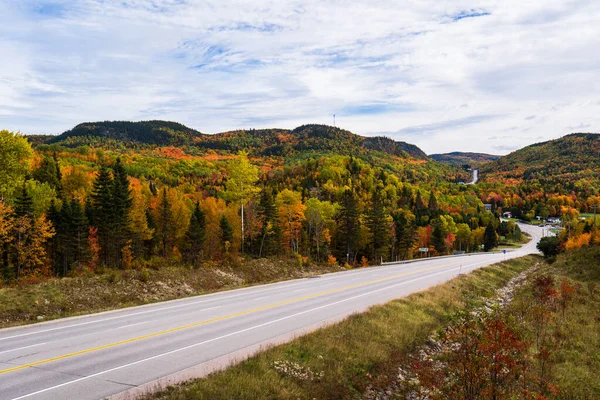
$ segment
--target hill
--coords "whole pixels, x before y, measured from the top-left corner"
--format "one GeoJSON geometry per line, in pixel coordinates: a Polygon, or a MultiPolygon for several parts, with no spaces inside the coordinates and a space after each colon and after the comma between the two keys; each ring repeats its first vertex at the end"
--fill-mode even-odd
{"type": "Polygon", "coordinates": [[[487,154],[483,153],[461,152],[450,152],[452,153],[437,154],[433,154],[429,155],[430,158],[436,161],[445,163],[457,166],[470,165],[468,166],[479,165],[486,162],[498,160],[501,156],[487,154]]]}
{"type": "Polygon", "coordinates": [[[307,152],[362,155],[376,151],[399,157],[427,160],[427,155],[415,145],[397,141],[384,137],[364,137],[339,128],[323,125],[304,125],[292,130],[282,129],[259,129],[241,130],[212,134],[205,134],[175,122],[155,121],[128,122],[123,121],[98,122],[82,123],[58,136],[52,138],[46,143],[57,143],[69,147],[74,147],[108,139],[117,141],[125,144],[171,146],[189,146],[201,149],[234,152],[244,149],[257,156],[286,156],[307,152]]]}
{"type": "Polygon", "coordinates": [[[175,122],[154,120],[137,122],[121,121],[88,122],[79,124],[72,129],[50,139],[48,143],[60,143],[67,144],[77,142],[76,138],[99,138],[112,139],[124,142],[130,142],[158,145],[181,145],[193,143],[195,139],[201,137],[202,133],[175,122]]]}
{"type": "Polygon", "coordinates": [[[572,186],[577,182],[584,181],[589,183],[600,179],[600,134],[592,133],[575,133],[553,140],[534,144],[513,152],[495,161],[483,165],[480,170],[483,179],[487,181],[503,181],[510,180],[526,182],[538,182],[542,184],[551,184],[572,186]]]}

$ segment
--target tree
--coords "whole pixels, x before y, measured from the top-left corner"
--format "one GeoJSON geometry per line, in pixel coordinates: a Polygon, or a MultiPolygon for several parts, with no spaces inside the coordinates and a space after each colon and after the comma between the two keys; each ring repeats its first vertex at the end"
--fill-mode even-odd
{"type": "Polygon", "coordinates": [[[48,156],[44,156],[41,162],[39,167],[33,171],[33,178],[37,181],[41,183],[46,183],[56,190],[59,191],[61,187],[61,183],[59,179],[60,173],[59,167],[56,161],[56,159],[48,156]]]}
{"type": "Polygon", "coordinates": [[[105,166],[102,166],[93,185],[91,197],[93,219],[90,223],[98,229],[97,233],[99,245],[101,249],[101,260],[106,266],[110,265],[111,258],[110,243],[112,235],[113,221],[113,181],[109,171],[105,166]]]}
{"type": "Polygon", "coordinates": [[[228,178],[226,184],[226,190],[225,195],[226,199],[231,201],[240,205],[241,209],[241,220],[242,218],[241,231],[242,235],[241,242],[241,249],[243,254],[245,237],[244,232],[244,207],[247,203],[260,189],[255,185],[259,177],[259,173],[258,168],[250,163],[246,152],[240,151],[236,157],[228,163],[228,178]]]}
{"type": "Polygon", "coordinates": [[[469,251],[469,246],[471,235],[471,230],[467,224],[462,223],[457,225],[456,241],[458,242],[459,250],[462,251],[469,251]]]}
{"type": "Polygon", "coordinates": [[[560,251],[560,243],[559,239],[555,236],[547,236],[543,237],[537,245],[537,249],[542,252],[545,258],[550,258],[554,257],[558,255],[560,251]]]}
{"type": "Polygon", "coordinates": [[[331,226],[336,212],[335,206],[330,201],[321,201],[316,198],[311,198],[306,201],[305,217],[307,225],[309,242],[308,249],[310,255],[313,243],[316,248],[316,255],[318,260],[320,260],[322,247],[330,242],[329,226],[331,226]]]}
{"type": "Polygon", "coordinates": [[[360,214],[356,198],[351,189],[346,189],[343,194],[342,199],[338,213],[336,217],[337,226],[336,233],[336,245],[339,256],[338,259],[345,259],[347,264],[356,257],[360,235],[360,214]]]}
{"type": "Polygon", "coordinates": [[[117,267],[121,267],[121,256],[123,253],[123,248],[128,240],[129,234],[130,211],[132,206],[132,198],[131,191],[129,187],[129,180],[121,161],[118,157],[113,167],[112,203],[113,208],[112,211],[112,229],[113,233],[112,238],[114,242],[115,258],[117,267]]]}
{"type": "Polygon", "coordinates": [[[152,217],[148,209],[147,203],[142,192],[141,186],[139,184],[135,185],[132,185],[131,194],[131,207],[129,211],[129,224],[128,229],[131,234],[133,251],[136,256],[140,256],[143,253],[146,242],[152,240],[155,230],[149,226],[149,217],[152,217]]]}
{"type": "Polygon", "coordinates": [[[2,255],[2,273],[4,280],[9,281],[12,277],[12,270],[10,269],[9,256],[9,246],[12,241],[12,234],[14,227],[14,214],[13,209],[2,200],[0,200],[0,251],[2,255]]]}
{"type": "Polygon", "coordinates": [[[259,257],[263,257],[263,254],[270,255],[277,253],[281,239],[281,230],[279,225],[277,207],[270,188],[263,188],[258,209],[259,219],[261,226],[260,237],[261,235],[261,242],[259,250],[259,257]]]}
{"type": "Polygon", "coordinates": [[[225,215],[222,215],[219,226],[220,226],[220,239],[223,250],[227,253],[229,250],[230,246],[233,241],[233,230],[228,220],[225,215]]]}
{"type": "Polygon", "coordinates": [[[493,248],[497,246],[497,235],[493,225],[491,221],[487,226],[485,230],[484,239],[484,250],[487,252],[491,251],[493,248]]]}
{"type": "Polygon", "coordinates": [[[0,130],[0,199],[8,200],[12,199],[15,191],[23,184],[26,174],[30,171],[33,151],[27,139],[21,135],[5,130],[0,130]]]}
{"type": "Polygon", "coordinates": [[[412,248],[415,240],[416,224],[415,215],[409,210],[401,209],[391,215],[394,221],[395,243],[395,251],[399,258],[403,260],[408,259],[412,257],[412,248]]]}
{"type": "Polygon", "coordinates": [[[302,223],[305,219],[304,212],[306,208],[302,203],[301,194],[287,189],[285,189],[276,196],[276,204],[278,208],[279,221],[283,231],[283,241],[285,246],[295,253],[299,252],[300,233],[302,227],[302,223]]]}
{"type": "Polygon", "coordinates": [[[33,200],[32,196],[28,192],[26,187],[24,183],[22,188],[15,200],[15,215],[18,217],[32,217],[34,212],[33,205],[33,200]]]}
{"type": "MultiPolygon", "coordinates": [[[[54,231],[52,225],[47,220],[45,216],[41,216],[35,219],[32,217],[25,215],[16,218],[16,222],[14,226],[14,233],[15,239],[13,243],[14,255],[14,263],[16,270],[16,277],[19,278],[25,273],[32,273],[39,272],[46,264],[46,241],[54,236],[54,231]]],[[[48,272],[41,271],[42,275],[48,272]]]]}
{"type": "Polygon", "coordinates": [[[166,259],[169,255],[170,250],[175,239],[176,232],[175,219],[166,187],[165,186],[158,196],[158,203],[156,213],[157,214],[155,219],[157,236],[159,236],[162,249],[162,256],[166,259]]]}
{"type": "Polygon", "coordinates": [[[370,235],[370,240],[372,249],[373,259],[377,262],[379,261],[380,255],[384,254],[388,245],[388,216],[384,208],[384,207],[379,190],[376,189],[372,195],[371,207],[366,217],[367,228],[368,228],[370,235]]]}
{"type": "Polygon", "coordinates": [[[444,222],[441,217],[435,217],[431,222],[432,232],[431,237],[432,243],[436,251],[440,254],[446,254],[448,249],[447,249],[445,240],[447,232],[445,228],[444,222]]]}
{"type": "Polygon", "coordinates": [[[200,208],[199,203],[197,203],[192,213],[188,230],[186,234],[186,243],[185,247],[187,260],[195,264],[200,260],[205,240],[206,240],[206,227],[205,214],[200,208]]]}

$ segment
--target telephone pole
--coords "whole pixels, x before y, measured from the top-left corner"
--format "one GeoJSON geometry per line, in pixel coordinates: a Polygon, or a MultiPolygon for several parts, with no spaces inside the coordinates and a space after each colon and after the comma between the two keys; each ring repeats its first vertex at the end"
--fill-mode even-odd
{"type": "Polygon", "coordinates": [[[335,114],[333,114],[333,126],[336,127],[335,114]]]}

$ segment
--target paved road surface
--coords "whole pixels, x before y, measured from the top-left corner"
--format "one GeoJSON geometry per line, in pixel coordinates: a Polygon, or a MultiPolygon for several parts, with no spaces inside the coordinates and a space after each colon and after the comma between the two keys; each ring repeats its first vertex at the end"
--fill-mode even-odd
{"type": "Polygon", "coordinates": [[[477,183],[478,181],[478,169],[474,169],[473,172],[473,174],[472,181],[468,183],[468,185],[472,185],[477,183]]]}
{"type": "Polygon", "coordinates": [[[233,357],[242,357],[268,343],[288,340],[296,334],[378,304],[422,290],[483,266],[534,252],[542,229],[522,225],[523,230],[532,233],[535,239],[520,250],[506,254],[486,254],[456,257],[348,271],[201,296],[18,328],[0,330],[0,399],[100,399],[127,391],[144,390],[161,378],[163,383],[202,374],[233,357]]]}

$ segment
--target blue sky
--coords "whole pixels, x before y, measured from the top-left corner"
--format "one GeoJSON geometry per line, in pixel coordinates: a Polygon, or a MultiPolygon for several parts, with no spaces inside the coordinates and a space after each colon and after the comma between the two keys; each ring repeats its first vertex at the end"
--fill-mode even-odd
{"type": "Polygon", "coordinates": [[[425,152],[474,151],[504,154],[522,146],[579,131],[600,131],[600,2],[590,0],[474,1],[306,0],[197,0],[0,0],[0,51],[4,58],[0,70],[0,128],[29,133],[60,133],[83,121],[171,119],[208,133],[244,128],[292,128],[305,123],[332,124],[335,113],[337,125],[363,135],[384,135],[419,145],[425,152]]]}

